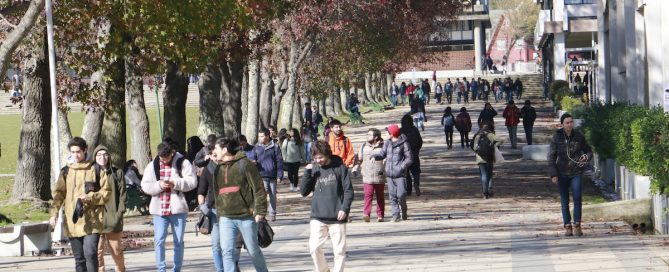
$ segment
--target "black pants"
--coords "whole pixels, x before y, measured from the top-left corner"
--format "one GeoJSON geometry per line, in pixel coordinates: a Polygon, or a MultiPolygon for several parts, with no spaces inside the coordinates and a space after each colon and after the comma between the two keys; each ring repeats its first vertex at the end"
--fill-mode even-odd
{"type": "Polygon", "coordinates": [[[465,147],[469,147],[469,140],[468,136],[469,132],[460,132],[461,143],[461,147],[463,148],[465,147]]]}
{"type": "Polygon", "coordinates": [[[447,92],[449,93],[446,93],[447,102],[450,104],[452,103],[452,99],[453,97],[452,92],[447,92]]]}
{"type": "Polygon", "coordinates": [[[298,186],[298,175],[300,164],[300,162],[292,162],[294,163],[288,162],[284,162],[284,167],[285,165],[288,174],[288,178],[291,184],[296,187],[298,186]]]}
{"type": "Polygon", "coordinates": [[[82,237],[69,237],[70,244],[72,249],[75,260],[76,268],[76,272],[97,272],[99,266],[97,253],[100,234],[90,234],[82,237]]]}
{"type": "Polygon", "coordinates": [[[412,190],[414,187],[419,188],[420,186],[420,175],[421,171],[420,164],[419,160],[416,158],[414,158],[414,162],[412,164],[409,168],[407,172],[405,182],[406,180],[406,188],[407,194],[411,194],[412,190]]]}
{"type": "Polygon", "coordinates": [[[441,101],[442,93],[437,93],[435,94],[436,102],[437,103],[441,103],[441,101]]]}
{"type": "Polygon", "coordinates": [[[444,133],[445,132],[446,139],[446,143],[448,147],[452,147],[453,141],[453,127],[451,126],[446,126],[444,133]]]}

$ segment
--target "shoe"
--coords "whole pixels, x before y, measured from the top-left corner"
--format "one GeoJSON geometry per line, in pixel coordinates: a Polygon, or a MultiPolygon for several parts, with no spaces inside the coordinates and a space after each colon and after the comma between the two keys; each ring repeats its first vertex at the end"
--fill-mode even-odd
{"type": "MultiPolygon", "coordinates": [[[[573,236],[573,232],[572,225],[570,224],[568,224],[564,226],[565,232],[564,236],[573,236]]],[[[580,229],[580,226],[579,227],[580,229]]]]}
{"type": "Polygon", "coordinates": [[[416,196],[421,196],[421,192],[419,187],[416,187],[415,190],[416,196]]]}
{"type": "Polygon", "coordinates": [[[581,224],[579,223],[575,223],[577,224],[574,224],[573,230],[573,234],[576,236],[583,236],[583,231],[582,233],[581,224]]]}
{"type": "Polygon", "coordinates": [[[271,215],[268,217],[270,222],[272,222],[276,221],[276,216],[275,215],[271,215]]]}
{"type": "Polygon", "coordinates": [[[384,219],[382,218],[377,218],[377,222],[384,222],[384,219]]]}
{"type": "Polygon", "coordinates": [[[484,193],[483,195],[483,199],[489,199],[489,195],[484,193]]]}
{"type": "Polygon", "coordinates": [[[412,194],[411,190],[410,192],[409,190],[407,193],[407,196],[411,196],[412,194]]]}
{"type": "Polygon", "coordinates": [[[364,215],[363,218],[364,222],[369,223],[370,221],[370,216],[368,215],[364,215]]]}
{"type": "Polygon", "coordinates": [[[407,220],[408,218],[408,214],[406,213],[402,213],[402,220],[407,220]]]}
{"type": "Polygon", "coordinates": [[[400,216],[393,216],[393,219],[392,217],[391,222],[399,222],[402,220],[398,217],[400,216]]]}
{"type": "Polygon", "coordinates": [[[294,191],[294,187],[295,188],[293,184],[291,182],[290,187],[290,191],[294,191]]]}

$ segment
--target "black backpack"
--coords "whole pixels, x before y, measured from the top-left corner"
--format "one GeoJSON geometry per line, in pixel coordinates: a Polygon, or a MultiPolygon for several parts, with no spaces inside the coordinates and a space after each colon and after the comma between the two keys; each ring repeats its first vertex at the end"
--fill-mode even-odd
{"type": "MultiPolygon", "coordinates": [[[[153,163],[154,173],[157,180],[160,178],[160,161],[158,156],[156,156],[156,157],[153,161],[153,163]]],[[[182,172],[183,162],[185,159],[185,157],[181,157],[177,159],[176,163],[176,167],[177,173],[180,178],[183,178],[182,172]]]]}
{"type": "Polygon", "coordinates": [[[474,151],[478,155],[486,162],[493,162],[494,160],[495,149],[494,144],[487,136],[488,132],[479,132],[474,137],[470,146],[474,151]]]}

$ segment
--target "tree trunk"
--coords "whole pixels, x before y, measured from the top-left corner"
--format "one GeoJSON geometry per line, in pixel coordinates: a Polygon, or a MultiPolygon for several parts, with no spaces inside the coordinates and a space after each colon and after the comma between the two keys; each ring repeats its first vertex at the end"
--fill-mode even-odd
{"type": "Polygon", "coordinates": [[[36,43],[32,57],[25,68],[23,105],[21,130],[18,149],[18,158],[15,179],[11,197],[11,201],[19,201],[25,199],[40,199],[45,201],[51,199],[50,178],[51,167],[49,158],[50,154],[51,110],[51,104],[49,86],[49,75],[46,40],[43,36],[36,43]]]}
{"type": "Polygon", "coordinates": [[[249,63],[248,68],[248,90],[247,113],[245,132],[245,135],[249,143],[255,143],[257,139],[257,135],[259,122],[259,115],[261,86],[260,77],[260,59],[253,58],[249,63]]]}
{"type": "Polygon", "coordinates": [[[243,75],[241,93],[241,104],[242,110],[241,108],[242,117],[241,115],[240,133],[243,134],[246,132],[246,128],[248,115],[249,91],[249,72],[248,65],[245,65],[242,74],[243,75]]]}
{"type": "Polygon", "coordinates": [[[341,101],[340,92],[341,87],[337,86],[335,86],[332,93],[331,94],[333,97],[333,105],[334,111],[336,115],[342,115],[342,105],[341,101]]]}
{"type": "MultiPolygon", "coordinates": [[[[319,101],[319,110],[321,114],[324,118],[325,119],[329,116],[327,110],[326,103],[326,99],[324,98],[320,100],[319,101]]],[[[326,124],[327,122],[327,120],[325,120],[324,121],[326,124]]]]}
{"type": "Polygon", "coordinates": [[[375,103],[379,102],[379,91],[378,78],[377,73],[371,73],[371,94],[370,101],[371,99],[373,103],[375,103]]]}
{"type": "Polygon", "coordinates": [[[237,60],[222,64],[222,85],[221,92],[222,104],[226,105],[223,109],[224,133],[227,137],[237,138],[241,133],[241,124],[242,112],[241,97],[244,65],[241,61],[237,60]]]}
{"type": "Polygon", "coordinates": [[[365,78],[364,95],[365,104],[368,103],[372,103],[373,101],[373,92],[372,88],[373,80],[372,74],[370,72],[366,72],[365,74],[365,78]]]}
{"type": "MultiPolygon", "coordinates": [[[[272,113],[274,110],[273,106],[272,93],[272,88],[271,69],[269,66],[269,56],[264,55],[262,61],[260,69],[262,83],[260,93],[260,106],[259,110],[260,120],[260,127],[265,128],[271,125],[271,121],[272,113]]],[[[255,143],[255,141],[249,141],[249,143],[255,143]]],[[[247,138],[251,135],[247,135],[246,134],[247,138]]],[[[278,117],[278,111],[277,114],[278,117]]]]}
{"type": "Polygon", "coordinates": [[[337,116],[334,111],[333,104],[333,98],[332,94],[327,94],[327,95],[324,100],[325,100],[325,110],[328,114],[328,115],[336,117],[337,116]]]}
{"type": "Polygon", "coordinates": [[[387,73],[385,74],[386,82],[386,90],[387,88],[386,95],[386,100],[390,102],[390,94],[391,96],[390,90],[390,86],[392,86],[393,80],[393,75],[389,73],[387,73]]]}
{"type": "Polygon", "coordinates": [[[188,90],[188,76],[180,70],[178,64],[170,61],[167,67],[167,71],[165,79],[165,87],[163,96],[164,116],[164,120],[163,125],[164,131],[163,135],[165,139],[168,137],[175,141],[179,144],[179,151],[185,151],[186,129],[186,117],[185,108],[188,90]]]}
{"type": "Polygon", "coordinates": [[[301,96],[300,95],[296,95],[295,103],[294,104],[292,118],[292,122],[290,128],[295,128],[299,129],[302,125],[303,115],[302,117],[303,108],[303,104],[301,100],[301,96]]]}
{"type": "Polygon", "coordinates": [[[127,156],[126,155],[127,150],[126,129],[125,100],[125,61],[122,59],[117,59],[112,65],[112,69],[108,70],[111,80],[108,84],[106,89],[107,97],[107,109],[104,118],[100,142],[101,144],[106,146],[111,156],[111,163],[117,167],[121,167],[125,164],[127,156]]]}
{"type": "Polygon", "coordinates": [[[349,113],[347,109],[346,108],[346,102],[349,91],[346,90],[346,88],[340,88],[339,91],[339,97],[341,109],[342,114],[347,114],[349,113]]]}
{"type": "Polygon", "coordinates": [[[128,96],[128,100],[127,105],[131,123],[131,157],[138,163],[138,169],[144,169],[146,165],[151,161],[151,153],[150,130],[149,121],[145,105],[142,74],[140,67],[135,63],[135,55],[131,54],[126,57],[125,65],[126,79],[125,85],[128,96]]]}
{"type": "Polygon", "coordinates": [[[88,155],[91,156],[94,149],[98,144],[100,142],[100,138],[104,116],[104,109],[93,106],[90,106],[86,108],[84,123],[82,130],[81,137],[87,141],[85,142],[89,145],[88,155]]]}
{"type": "Polygon", "coordinates": [[[198,134],[201,139],[205,139],[210,134],[214,134],[218,136],[222,136],[224,132],[223,109],[220,100],[222,82],[221,75],[221,66],[217,64],[208,64],[205,68],[201,75],[198,83],[199,95],[199,104],[200,108],[199,115],[199,119],[198,134]]]}
{"type": "Polygon", "coordinates": [[[296,92],[297,70],[297,58],[299,47],[298,43],[294,40],[292,40],[290,46],[289,52],[288,69],[287,71],[288,75],[287,89],[285,94],[282,99],[280,107],[280,118],[278,126],[278,129],[283,128],[289,128],[292,122],[293,114],[293,109],[297,95],[296,92]]]}

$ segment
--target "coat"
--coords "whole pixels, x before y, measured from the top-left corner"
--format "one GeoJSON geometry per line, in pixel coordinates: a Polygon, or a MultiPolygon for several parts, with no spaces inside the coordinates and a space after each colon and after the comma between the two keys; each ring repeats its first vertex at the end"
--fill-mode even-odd
{"type": "Polygon", "coordinates": [[[259,215],[265,216],[267,213],[267,203],[266,192],[264,188],[262,179],[257,170],[243,152],[237,152],[233,159],[216,167],[213,178],[214,182],[215,205],[217,210],[217,215],[229,218],[238,218],[259,215]]]}
{"type": "MultiPolygon", "coordinates": [[[[198,186],[193,167],[187,159],[182,160],[182,164],[181,169],[182,177],[179,176],[177,172],[177,161],[183,156],[176,152],[171,163],[172,171],[170,175],[171,179],[175,184],[175,187],[171,189],[170,200],[170,210],[172,214],[179,214],[188,213],[189,209],[183,193],[193,190],[198,186]]],[[[148,163],[144,171],[141,186],[144,193],[152,196],[149,207],[150,214],[155,215],[161,215],[160,193],[164,192],[160,187],[158,177],[156,177],[153,163],[148,163]]]]}
{"type": "Polygon", "coordinates": [[[575,130],[572,131],[571,137],[567,137],[563,129],[559,129],[553,136],[550,145],[548,156],[548,173],[550,177],[563,176],[571,176],[580,175],[585,169],[581,167],[578,167],[575,161],[579,161],[580,156],[584,154],[587,156],[589,162],[593,157],[592,150],[588,144],[583,134],[575,130]]]}
{"type": "Polygon", "coordinates": [[[455,125],[456,129],[460,132],[469,132],[471,131],[472,125],[470,117],[468,113],[466,112],[461,112],[456,116],[455,125]]]}
{"type": "Polygon", "coordinates": [[[362,176],[363,183],[372,184],[385,184],[384,165],[383,160],[377,160],[372,158],[380,153],[383,147],[383,142],[381,141],[376,144],[370,144],[366,142],[362,145],[356,156],[352,172],[360,172],[362,176]]]}
{"type": "Polygon", "coordinates": [[[283,158],[286,163],[304,162],[306,161],[305,156],[305,149],[304,144],[298,145],[297,146],[296,141],[287,139],[282,143],[281,150],[283,158]]]}
{"type": "Polygon", "coordinates": [[[328,138],[328,143],[331,149],[333,155],[340,157],[343,161],[345,166],[348,167],[352,166],[354,161],[354,156],[355,156],[352,144],[349,138],[345,136],[343,130],[339,136],[338,136],[333,133],[329,133],[328,138]]]}
{"type": "Polygon", "coordinates": [[[510,105],[505,108],[505,109],[503,113],[503,117],[506,119],[505,124],[505,126],[517,126],[520,122],[520,110],[514,105],[510,105]]]}
{"type": "MultiPolygon", "coordinates": [[[[115,233],[123,231],[123,217],[126,207],[127,196],[126,189],[125,178],[122,170],[115,167],[109,162],[106,168],[105,174],[107,174],[110,191],[110,195],[109,199],[105,205],[103,221],[103,229],[102,233],[115,233]]],[[[101,150],[108,150],[104,145],[98,145],[93,153],[94,154],[101,150]]]]}
{"type": "Polygon", "coordinates": [[[385,159],[385,173],[388,178],[397,178],[404,177],[408,169],[414,161],[412,151],[405,135],[401,135],[397,141],[387,140],[384,142],[384,146],[379,154],[375,156],[378,159],[385,159]]]}
{"type": "Polygon", "coordinates": [[[280,148],[277,143],[271,141],[266,145],[259,143],[254,147],[253,151],[255,160],[261,177],[265,178],[276,179],[278,178],[283,179],[283,159],[282,154],[280,148]]]}

